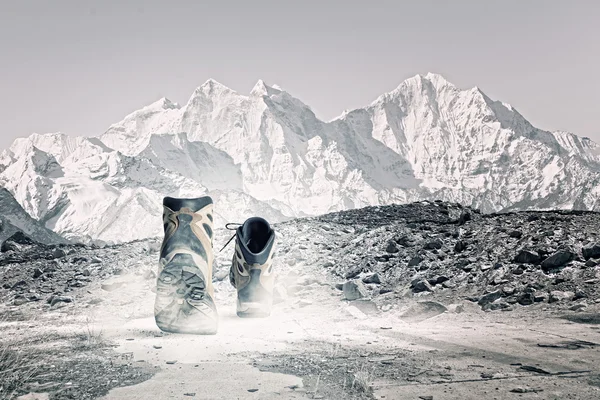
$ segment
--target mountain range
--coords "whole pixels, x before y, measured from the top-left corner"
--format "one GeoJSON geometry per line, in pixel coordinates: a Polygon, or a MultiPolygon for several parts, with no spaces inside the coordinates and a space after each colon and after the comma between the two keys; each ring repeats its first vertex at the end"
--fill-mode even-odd
{"type": "Polygon", "coordinates": [[[511,105],[490,99],[478,88],[460,89],[436,73],[413,76],[366,107],[348,111],[328,122],[320,120],[307,105],[279,87],[259,81],[247,96],[210,79],[197,88],[184,106],[164,98],[130,114],[97,137],[77,137],[54,133],[20,138],[0,154],[0,184],[9,191],[26,212],[45,227],[71,240],[121,242],[161,235],[162,196],[196,197],[207,194],[215,199],[216,224],[241,221],[254,214],[276,221],[360,207],[434,199],[457,202],[489,212],[540,209],[575,209],[600,210],[600,146],[593,141],[568,132],[549,132],[534,127],[511,105]]]}

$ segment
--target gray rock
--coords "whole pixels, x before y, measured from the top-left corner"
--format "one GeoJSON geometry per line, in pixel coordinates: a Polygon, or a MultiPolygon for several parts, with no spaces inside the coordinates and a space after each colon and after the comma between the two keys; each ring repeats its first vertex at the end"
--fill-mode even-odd
{"type": "Polygon", "coordinates": [[[517,299],[518,303],[525,306],[534,304],[535,300],[535,297],[533,293],[524,293],[517,297],[517,299]]]}
{"type": "Polygon", "coordinates": [[[454,251],[457,253],[459,253],[467,249],[467,243],[461,240],[458,241],[457,241],[454,247],[454,251]]]}
{"type": "Polygon", "coordinates": [[[598,243],[593,243],[583,247],[582,251],[583,257],[587,260],[591,258],[595,258],[596,259],[600,258],[600,244],[598,243]]]}
{"type": "Polygon", "coordinates": [[[52,307],[59,303],[70,303],[73,301],[72,297],[66,296],[53,296],[50,301],[50,306],[52,307]]]}
{"type": "Polygon", "coordinates": [[[389,241],[386,247],[386,252],[393,254],[399,252],[399,250],[395,242],[391,241],[389,241]]]}
{"type": "Polygon", "coordinates": [[[568,301],[572,300],[575,296],[575,293],[570,291],[562,291],[554,290],[556,291],[551,291],[549,297],[549,301],[550,303],[562,301],[568,301]]]}
{"type": "Polygon", "coordinates": [[[524,273],[526,269],[523,265],[521,265],[517,267],[513,269],[512,269],[511,273],[514,275],[520,275],[524,274],[524,273]]]}
{"type": "Polygon", "coordinates": [[[363,271],[363,267],[360,265],[357,265],[350,267],[347,271],[344,276],[347,279],[352,279],[356,277],[363,271]]]}
{"type": "Polygon", "coordinates": [[[456,267],[464,270],[467,272],[471,271],[473,268],[473,266],[471,266],[471,261],[468,259],[459,259],[456,263],[455,265],[456,267]]]}
{"type": "Polygon", "coordinates": [[[340,230],[344,233],[350,234],[354,233],[355,229],[349,226],[345,226],[347,227],[344,227],[340,230]]]}
{"type": "Polygon", "coordinates": [[[431,284],[425,279],[415,279],[411,284],[412,290],[414,293],[425,292],[433,292],[434,290],[431,284]]]}
{"type": "Polygon", "coordinates": [[[502,297],[502,293],[500,290],[496,290],[496,291],[486,294],[479,299],[478,304],[483,307],[484,306],[490,303],[492,303],[502,297]]]}
{"type": "Polygon", "coordinates": [[[540,263],[541,259],[540,255],[536,252],[531,251],[527,250],[521,250],[516,256],[513,261],[517,263],[535,264],[540,263]]]}
{"type": "Polygon", "coordinates": [[[590,259],[587,260],[584,265],[586,266],[584,267],[596,267],[594,266],[598,265],[598,261],[590,258],[590,259]]]}
{"type": "Polygon", "coordinates": [[[18,306],[22,305],[29,302],[30,300],[25,297],[21,295],[17,295],[14,299],[13,301],[13,305],[18,306]]]}
{"type": "Polygon", "coordinates": [[[360,280],[352,280],[354,281],[349,281],[344,284],[342,289],[344,294],[344,298],[351,301],[363,298],[368,297],[368,291],[364,285],[360,280]]]}
{"type": "Polygon", "coordinates": [[[463,210],[460,216],[459,221],[459,225],[462,225],[471,220],[471,213],[467,210],[463,210]]]}
{"type": "Polygon", "coordinates": [[[428,242],[424,244],[424,249],[429,250],[438,250],[442,248],[443,244],[443,242],[439,239],[435,239],[433,240],[428,242]]]}
{"type": "Polygon", "coordinates": [[[515,288],[511,286],[506,286],[502,288],[502,291],[504,295],[509,296],[513,295],[515,292],[515,288]]]}
{"type": "Polygon", "coordinates": [[[441,275],[439,276],[435,276],[432,278],[426,280],[433,286],[437,285],[438,284],[442,284],[450,279],[446,276],[441,275]]]}
{"type": "Polygon", "coordinates": [[[587,305],[583,303],[579,303],[579,304],[574,305],[570,307],[569,306],[569,310],[574,311],[582,311],[586,309],[587,307],[587,305]]]}
{"type": "Polygon", "coordinates": [[[57,248],[56,247],[53,251],[52,256],[54,258],[62,258],[66,257],[67,254],[66,253],[63,249],[57,248]]]}
{"type": "Polygon", "coordinates": [[[544,292],[536,292],[538,293],[534,293],[534,302],[544,302],[548,301],[549,297],[548,293],[544,292]]]}
{"type": "Polygon", "coordinates": [[[549,257],[544,260],[541,264],[544,271],[549,271],[553,269],[562,267],[574,259],[576,255],[572,252],[568,250],[561,250],[556,252],[549,257]]]}
{"type": "Polygon", "coordinates": [[[361,280],[365,283],[370,284],[381,284],[381,282],[379,274],[375,273],[367,275],[361,280]]]}
{"type": "Polygon", "coordinates": [[[423,258],[419,256],[414,256],[416,257],[412,257],[408,263],[408,266],[411,267],[419,265],[423,260],[423,258]]]}

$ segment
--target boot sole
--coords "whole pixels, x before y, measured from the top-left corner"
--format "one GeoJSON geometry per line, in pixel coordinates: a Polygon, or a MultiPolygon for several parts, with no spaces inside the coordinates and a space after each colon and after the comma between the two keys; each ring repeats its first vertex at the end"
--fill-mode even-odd
{"type": "Polygon", "coordinates": [[[213,335],[217,333],[218,325],[218,316],[213,299],[206,291],[206,281],[200,269],[194,265],[183,265],[171,262],[164,267],[157,279],[157,288],[155,306],[155,320],[157,325],[162,331],[174,333],[184,333],[206,335],[213,335]],[[203,293],[202,301],[193,298],[193,293],[203,293]]]}

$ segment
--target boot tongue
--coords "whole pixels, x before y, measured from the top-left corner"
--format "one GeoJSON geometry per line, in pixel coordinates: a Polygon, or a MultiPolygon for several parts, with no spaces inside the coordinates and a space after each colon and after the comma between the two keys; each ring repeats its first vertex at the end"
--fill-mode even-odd
{"type": "Polygon", "coordinates": [[[198,198],[190,199],[184,199],[168,197],[164,197],[163,204],[166,208],[167,207],[173,211],[179,211],[184,208],[192,209],[192,212],[197,212],[209,205],[213,204],[212,198],[208,196],[198,198]]]}

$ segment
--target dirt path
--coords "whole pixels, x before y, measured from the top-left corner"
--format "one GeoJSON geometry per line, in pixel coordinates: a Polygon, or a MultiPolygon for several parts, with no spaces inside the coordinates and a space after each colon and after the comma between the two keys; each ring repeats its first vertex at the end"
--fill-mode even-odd
{"type": "MultiPolygon", "coordinates": [[[[277,305],[269,319],[240,319],[234,314],[233,295],[226,282],[217,285],[221,321],[218,335],[203,336],[164,334],[156,328],[152,316],[152,294],[148,289],[150,283],[126,276],[117,278],[127,284],[104,296],[105,300],[98,308],[95,323],[107,339],[119,345],[115,349],[133,362],[147,362],[159,371],[150,379],[137,385],[115,389],[102,399],[152,399],[175,398],[222,399],[294,399],[298,398],[355,399],[437,399],[598,399],[600,395],[600,325],[571,322],[549,312],[532,308],[511,312],[482,312],[473,303],[465,302],[457,309],[455,304],[438,316],[436,309],[406,299],[403,306],[384,313],[374,311],[371,302],[350,303],[339,301],[339,292],[328,286],[313,285],[310,295],[291,298],[277,305]]],[[[570,315],[583,315],[572,311],[570,315]]]]}

